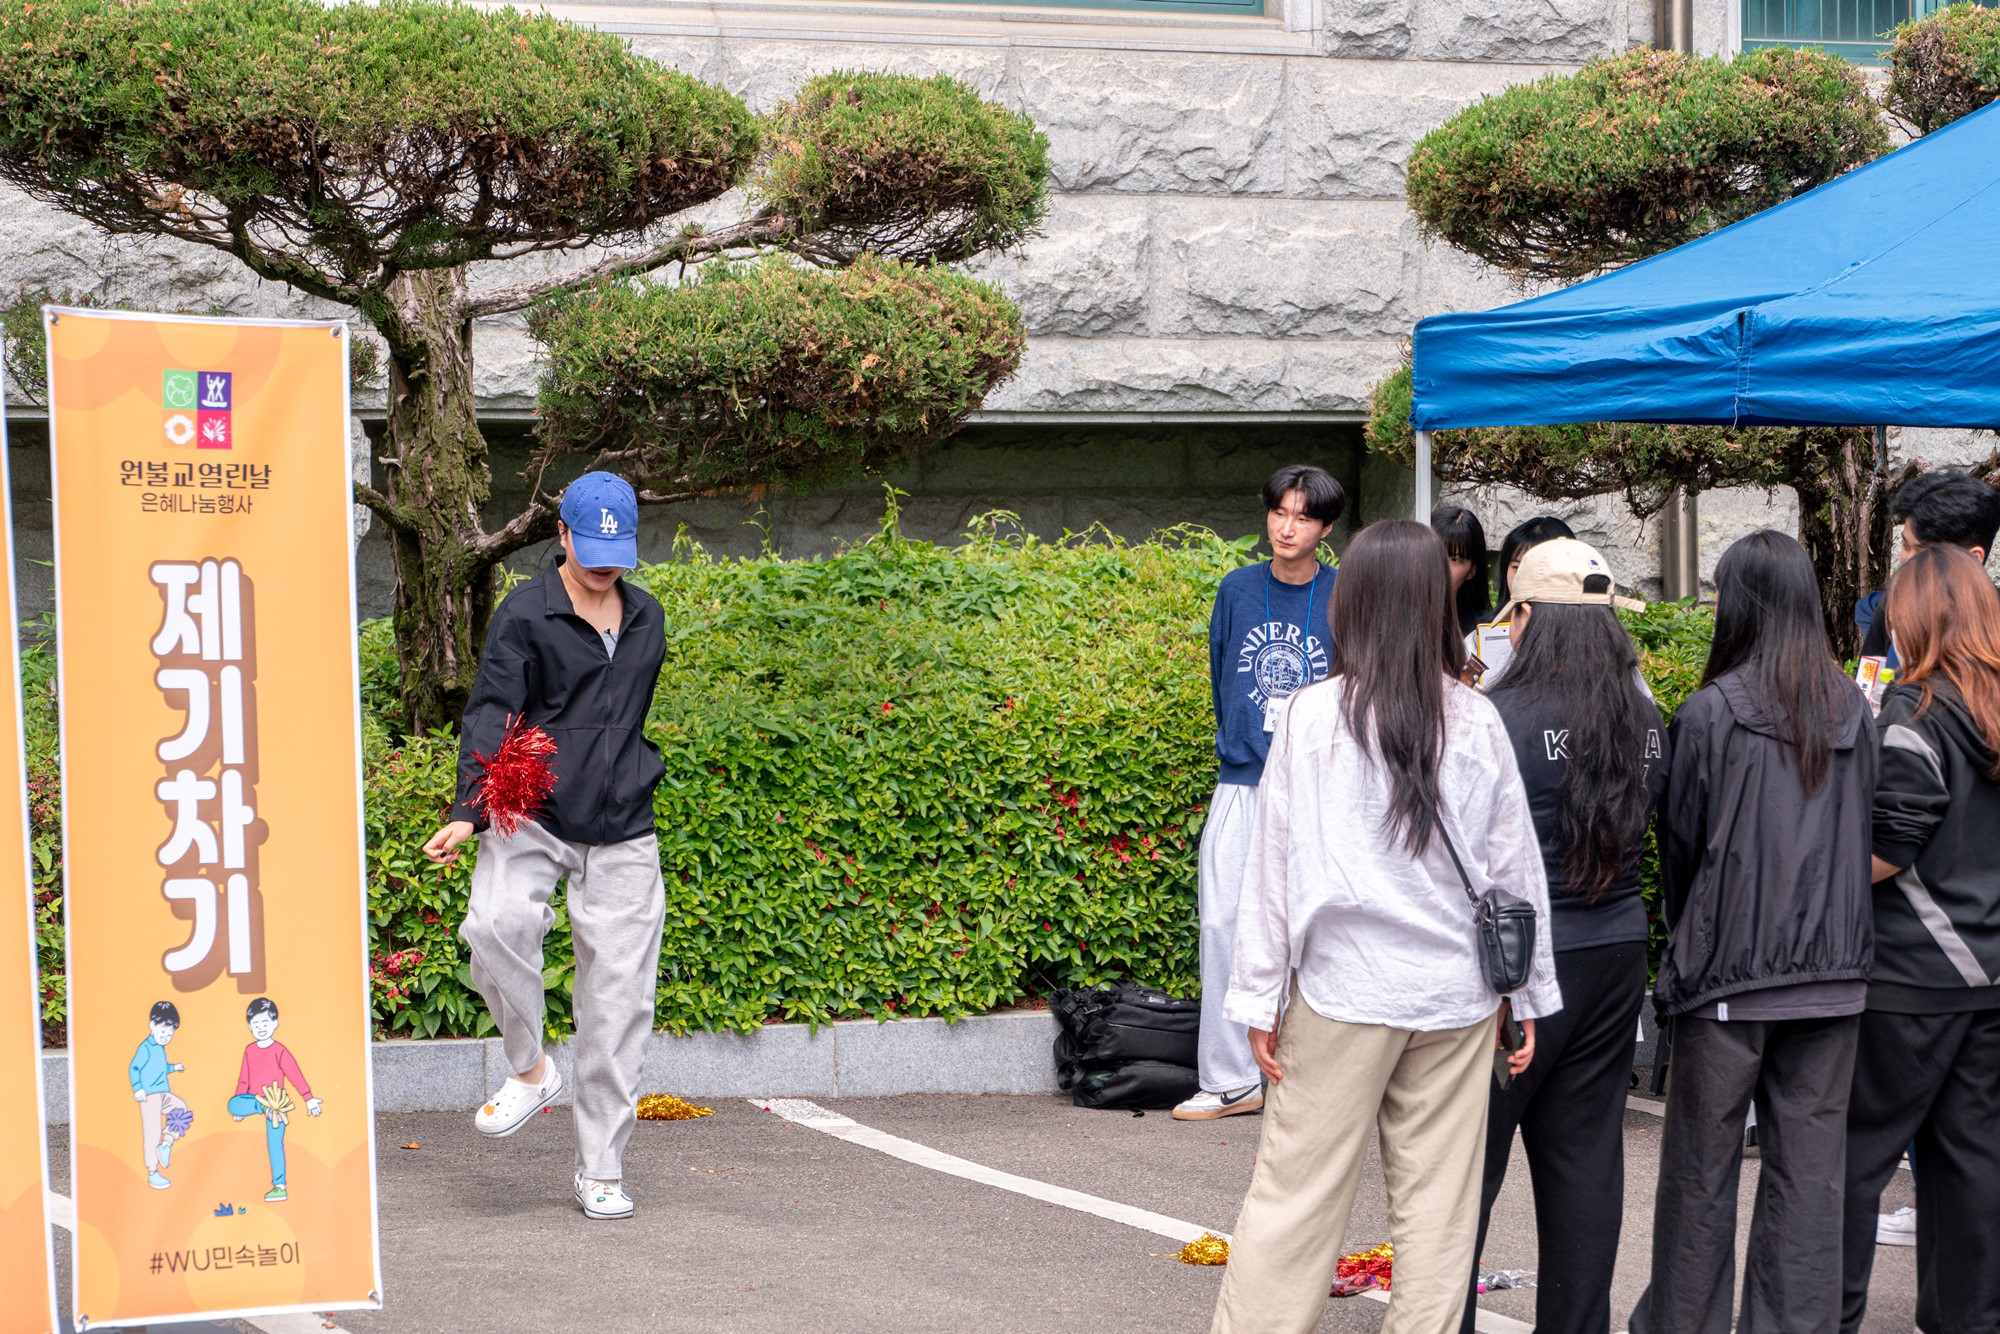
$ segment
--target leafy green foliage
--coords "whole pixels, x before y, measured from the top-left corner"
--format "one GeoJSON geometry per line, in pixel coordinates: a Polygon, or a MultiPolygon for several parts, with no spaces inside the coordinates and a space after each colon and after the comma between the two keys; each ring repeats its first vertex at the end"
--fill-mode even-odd
{"type": "MultiPolygon", "coordinates": [[[[1793,481],[1802,470],[1822,469],[1844,439],[1867,428],[1730,428],[1642,423],[1592,423],[1434,431],[1432,435],[1433,468],[1441,477],[1460,485],[1506,484],[1545,499],[1570,499],[1622,491],[1634,513],[1643,517],[1660,509],[1676,486],[1698,491],[1727,486],[1775,486],[1793,481]]],[[[1412,390],[1412,369],[1407,365],[1375,389],[1366,433],[1368,447],[1410,467],[1414,462],[1414,433],[1409,424],[1412,390]]]]}
{"type": "MultiPolygon", "coordinates": [[[[633,576],[668,608],[669,649],[648,730],[668,762],[655,805],[669,899],[658,1011],[664,1028],[747,1030],[772,1019],[974,1014],[1061,986],[1133,977],[1186,994],[1197,987],[1194,881],[1201,814],[1215,779],[1205,624],[1217,581],[1249,551],[1195,530],[1139,546],[1091,539],[1052,544],[1005,535],[995,520],[952,551],[884,534],[831,560],[714,560],[696,551],[633,576]]],[[[449,735],[403,736],[393,730],[396,666],[386,627],[373,623],[363,635],[371,913],[377,1023],[395,1033],[481,1033],[486,1025],[455,930],[463,914],[471,858],[440,872],[416,852],[449,801],[456,753],[449,735]]],[[[547,947],[551,1031],[568,1028],[569,947],[561,920],[547,947]]]]}
{"type": "Polygon", "coordinates": [[[1642,49],[1592,62],[1578,72],[1513,86],[1464,110],[1418,142],[1409,160],[1406,193],[1423,230],[1520,278],[1574,279],[1660,252],[1799,194],[1889,150],[1888,140],[1860,71],[1821,51],[1772,48],[1724,59],[1642,49]]]}
{"type": "Polygon", "coordinates": [[[756,122],[735,96],[637,56],[617,37],[541,15],[428,0],[390,0],[378,5],[322,5],[310,0],[43,0],[0,7],[0,177],[114,232],[174,234],[229,249],[261,272],[340,299],[379,285],[396,271],[440,267],[631,232],[729,190],[745,176],[760,145],[756,122]]]}
{"type": "Polygon", "coordinates": [[[540,396],[540,435],[549,454],[597,448],[598,462],[657,489],[706,490],[774,478],[818,477],[876,466],[950,433],[1018,363],[1026,339],[1017,310],[998,289],[951,271],[864,256],[846,269],[805,269],[780,259],[710,267],[684,286],[612,284],[537,309],[532,327],[550,354],[540,396]]]}
{"type": "Polygon", "coordinates": [[[67,1016],[66,964],[62,875],[62,802],[59,761],[55,654],[52,633],[24,645],[21,655],[21,685],[24,708],[29,833],[35,940],[40,978],[41,1016],[49,1039],[60,1042],[67,1016]]]}
{"type": "MultiPolygon", "coordinates": [[[[1254,545],[1188,529],[1142,545],[1084,538],[1053,544],[1007,535],[1005,516],[990,517],[953,551],[901,539],[893,529],[830,560],[713,560],[692,547],[633,576],[667,608],[669,649],[647,730],[668,762],[655,805],[668,900],[658,1006],[663,1028],[748,1030],[768,1021],[974,1014],[1064,986],[1136,978],[1184,995],[1198,992],[1195,895],[1198,837],[1215,776],[1205,628],[1215,585],[1254,545]]],[[[447,732],[410,736],[399,729],[397,661],[386,621],[362,627],[361,654],[372,999],[381,1032],[420,1037],[491,1033],[458,937],[477,849],[448,869],[431,866],[417,850],[443,819],[455,786],[456,740],[447,732]]],[[[64,1003],[53,653],[31,646],[24,654],[32,831],[45,1020],[59,1027],[64,1003]]],[[[1624,615],[1661,708],[1669,716],[1700,679],[1712,617],[1684,603],[1624,615]]],[[[570,1031],[573,952],[561,900],[545,953],[551,1035],[570,1031]]],[[[1648,854],[1647,902],[1657,900],[1657,868],[1648,854]]]]}
{"type": "Polygon", "coordinates": [[[1007,249],[1032,235],[1044,212],[1048,141],[1025,115],[981,99],[973,90],[951,78],[840,72],[812,78],[774,114],[770,149],[753,187],[772,209],[797,218],[806,238],[799,248],[841,262],[865,251],[908,260],[960,261],[988,249],[1007,249]]]}
{"type": "MultiPolygon", "coordinates": [[[[1682,703],[1699,687],[1713,633],[1713,613],[1689,600],[1650,604],[1644,611],[1619,613],[1639,649],[1641,670],[1664,717],[1670,721],[1682,703]]],[[[1665,947],[1668,933],[1660,912],[1660,871],[1654,835],[1648,835],[1642,861],[1642,895],[1646,905],[1649,928],[1649,977],[1665,947]]]]}
{"type": "Polygon", "coordinates": [[[1883,100],[1888,109],[1914,124],[1919,133],[1928,133],[1983,107],[2000,96],[2000,11],[1966,1],[1898,26],[1887,60],[1890,76],[1883,100]]]}

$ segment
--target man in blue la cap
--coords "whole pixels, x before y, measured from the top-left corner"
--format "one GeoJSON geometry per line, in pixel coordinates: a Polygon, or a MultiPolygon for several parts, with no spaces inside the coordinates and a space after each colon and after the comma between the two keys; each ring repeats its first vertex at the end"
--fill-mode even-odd
{"type": "Polygon", "coordinates": [[[629,1218],[634,1207],[622,1179],[622,1154],[635,1126],[645,1042],[653,1024],[665,902],[652,800],[665,766],[642,730],[665,653],[663,612],[656,600],[621,577],[637,565],[637,498],[627,481],[596,471],[576,479],[563,493],[558,530],[563,556],[510,594],[495,612],[462,726],[457,798],[447,823],[423,847],[432,862],[449,865],[469,838],[482,834],[462,936],[472,950],[471,976],[500,1032],[513,1074],[474,1117],[477,1130],[496,1139],[520,1130],[563,1089],[563,1078],[544,1050],[543,939],[553,923],[552,894],[563,879],[575,951],[573,1100],[577,1142],[575,1199],[589,1218],[629,1218]],[[542,729],[555,743],[553,792],[511,835],[491,830],[478,803],[484,756],[495,755],[514,720],[542,729]]]}

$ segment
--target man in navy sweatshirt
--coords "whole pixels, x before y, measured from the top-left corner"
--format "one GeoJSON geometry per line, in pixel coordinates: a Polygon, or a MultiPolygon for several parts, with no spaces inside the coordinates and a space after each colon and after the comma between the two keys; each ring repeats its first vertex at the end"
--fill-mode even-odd
{"type": "Polygon", "coordinates": [[[1225,1019],[1222,1007],[1230,976],[1239,893],[1256,817],[1258,788],[1279,703],[1301,687],[1328,677],[1331,651],[1329,611],[1336,570],[1319,564],[1316,552],[1344,510],[1344,490],[1325,470],[1307,465],[1291,465],[1274,472],[1262,488],[1273,560],[1233,571],[1221,581],[1210,622],[1210,661],[1220,778],[1208,810],[1199,856],[1199,938],[1203,1001],[1198,1047],[1199,1093],[1173,1109],[1175,1119],[1205,1120],[1262,1109],[1262,1083],[1244,1026],[1225,1019]]]}

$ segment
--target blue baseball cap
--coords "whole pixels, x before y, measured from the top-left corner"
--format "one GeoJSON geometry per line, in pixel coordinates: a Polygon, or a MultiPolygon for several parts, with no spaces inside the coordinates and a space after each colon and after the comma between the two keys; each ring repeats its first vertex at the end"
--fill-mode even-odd
{"type": "Polygon", "coordinates": [[[587,569],[636,568],[638,564],[636,537],[638,522],[638,503],[633,487],[623,479],[608,472],[593,471],[576,478],[564,491],[560,508],[561,519],[571,532],[572,542],[579,563],[587,569]]]}

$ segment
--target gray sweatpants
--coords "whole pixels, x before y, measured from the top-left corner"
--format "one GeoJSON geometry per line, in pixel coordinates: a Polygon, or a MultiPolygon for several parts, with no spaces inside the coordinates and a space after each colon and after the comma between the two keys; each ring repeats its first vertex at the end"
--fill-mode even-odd
{"type": "Polygon", "coordinates": [[[506,1058],[516,1073],[532,1069],[541,1055],[545,1031],[542,941],[555,921],[550,902],[558,880],[568,880],[566,899],[575,957],[572,997],[576,1031],[572,1080],[578,1171],[590,1179],[621,1181],[623,1151],[634,1129],[646,1040],[653,1027],[665,900],[656,835],[611,844],[589,845],[561,841],[536,822],[528,822],[512,835],[483,834],[461,935],[472,950],[471,977],[503,1037],[506,1058]]]}
{"type": "Polygon", "coordinates": [[[1222,1011],[1231,971],[1240,893],[1256,821],[1259,789],[1253,785],[1222,783],[1215,788],[1201,838],[1198,861],[1199,960],[1202,985],[1202,1005],[1197,1049],[1198,1083],[1202,1091],[1228,1093],[1259,1083],[1263,1077],[1252,1056],[1247,1027],[1229,1020],[1222,1011]]]}

